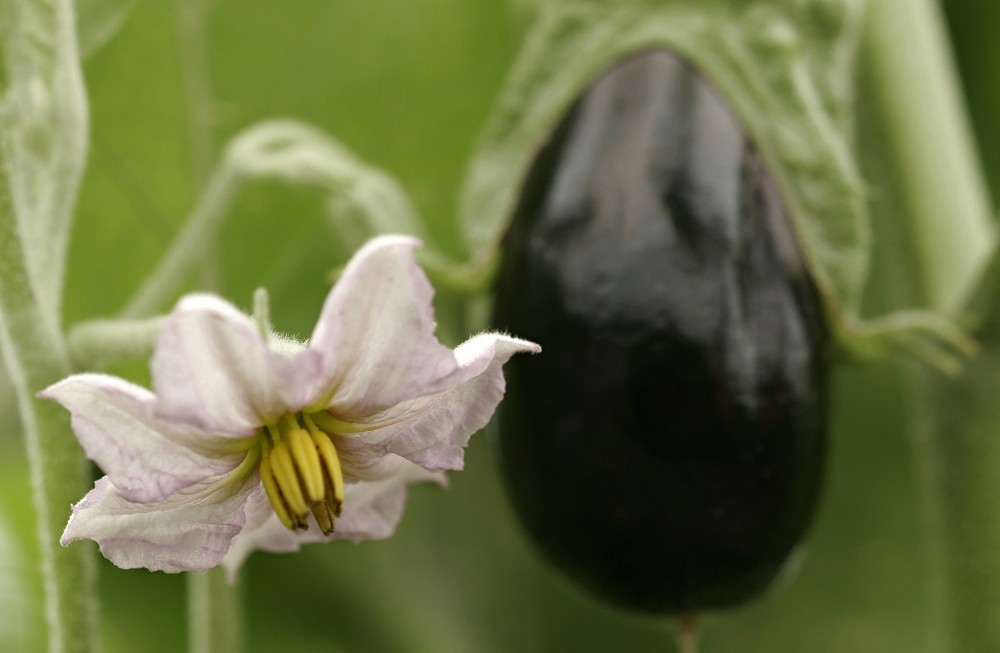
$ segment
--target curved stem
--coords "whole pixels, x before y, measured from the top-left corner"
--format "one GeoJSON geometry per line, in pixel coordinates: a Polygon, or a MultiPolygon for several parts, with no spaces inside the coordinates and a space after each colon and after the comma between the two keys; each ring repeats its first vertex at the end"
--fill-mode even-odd
{"type": "MultiPolygon", "coordinates": [[[[366,233],[420,233],[419,220],[401,188],[386,174],[365,164],[338,143],[317,129],[298,122],[278,120],[259,123],[233,138],[192,212],[156,268],[119,314],[119,318],[136,319],[157,313],[174,297],[186,278],[210,255],[216,238],[241,184],[252,180],[271,179],[318,189],[326,193],[336,219],[331,214],[331,222],[342,236],[351,231],[351,220],[360,220],[366,233]]],[[[489,283],[496,261],[488,257],[462,264],[453,262],[429,247],[419,255],[433,280],[460,291],[478,292],[489,283]]]]}
{"type": "MultiPolygon", "coordinates": [[[[174,0],[177,17],[179,50],[187,111],[187,126],[193,191],[200,192],[209,178],[215,156],[214,119],[214,105],[206,44],[206,25],[209,8],[205,0],[174,0]]],[[[198,270],[200,285],[204,288],[213,288],[219,286],[221,267],[215,258],[203,257],[198,270]]]]}
{"type": "Polygon", "coordinates": [[[92,320],[75,325],[69,332],[68,341],[69,353],[74,369],[98,370],[111,363],[123,360],[146,358],[150,356],[164,318],[155,317],[141,320],[92,320]]]}
{"type": "Polygon", "coordinates": [[[214,238],[231,204],[239,182],[239,176],[232,166],[224,164],[217,169],[184,226],[157,267],[134,295],[119,315],[123,318],[137,318],[146,317],[157,312],[172,298],[199,261],[210,253],[214,238]]]}
{"type": "Polygon", "coordinates": [[[17,397],[28,454],[45,592],[49,648],[53,653],[97,651],[97,601],[94,589],[95,568],[91,549],[85,546],[62,548],[58,542],[66,523],[70,504],[84,495],[87,484],[87,468],[83,454],[71,431],[67,414],[59,405],[35,399],[35,393],[66,376],[70,369],[61,333],[51,314],[44,310],[30,275],[7,191],[9,187],[0,162],[0,334],[5,363],[17,397]]]}
{"type": "Polygon", "coordinates": [[[446,257],[433,247],[416,251],[417,259],[434,285],[446,288],[461,294],[474,295],[486,292],[495,278],[501,260],[497,253],[465,262],[456,262],[446,257]]]}
{"type": "Polygon", "coordinates": [[[208,8],[203,0],[175,0],[178,24],[182,76],[185,88],[185,97],[187,106],[189,142],[194,189],[199,189],[210,173],[214,157],[214,122],[211,86],[205,45],[206,15],[208,8]]]}
{"type": "Polygon", "coordinates": [[[88,466],[70,428],[68,414],[58,405],[36,399],[34,394],[68,374],[70,367],[61,328],[61,303],[68,238],[87,153],[89,113],[77,48],[75,5],[71,0],[0,0],[0,33],[5,89],[0,101],[0,348],[18,403],[28,456],[44,590],[49,652],[58,653],[98,650],[97,603],[93,550],[86,545],[64,548],[58,543],[68,517],[70,504],[84,495],[88,484],[88,466]]]}

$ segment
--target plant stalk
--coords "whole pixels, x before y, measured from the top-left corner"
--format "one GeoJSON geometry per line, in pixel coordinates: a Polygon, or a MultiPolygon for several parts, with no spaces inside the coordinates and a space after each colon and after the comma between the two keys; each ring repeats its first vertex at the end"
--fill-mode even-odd
{"type": "Polygon", "coordinates": [[[99,647],[93,548],[84,544],[65,549],[58,543],[69,516],[71,503],[80,500],[88,488],[88,469],[83,453],[72,433],[66,411],[54,403],[37,400],[34,394],[69,374],[70,366],[61,326],[61,301],[68,239],[88,145],[89,114],[77,47],[75,5],[71,0],[0,0],[0,33],[6,85],[0,98],[0,348],[17,401],[27,450],[44,591],[49,652],[53,653],[98,651],[99,647]]]}
{"type": "Polygon", "coordinates": [[[244,618],[241,586],[237,583],[230,583],[223,569],[217,567],[207,572],[187,575],[188,603],[189,653],[239,653],[244,650],[244,618]]]}
{"type": "Polygon", "coordinates": [[[906,222],[907,248],[913,253],[913,282],[917,300],[925,307],[958,315],[965,306],[992,253],[996,239],[985,182],[973,140],[953,59],[945,35],[943,18],[935,0],[870,0],[864,61],[872,80],[873,105],[880,114],[880,126],[892,159],[893,174],[897,177],[906,222]]]}
{"type": "MultiPolygon", "coordinates": [[[[898,205],[898,219],[888,227],[900,237],[894,244],[908,255],[902,274],[896,274],[898,290],[916,304],[943,312],[958,320],[965,318],[993,254],[996,234],[990,218],[989,200],[975,149],[940,11],[932,0],[870,0],[864,64],[870,82],[869,95],[878,129],[885,137],[883,156],[889,169],[882,171],[898,205]]],[[[916,447],[928,528],[934,609],[941,616],[946,652],[976,653],[1000,650],[1000,405],[995,394],[1000,385],[1000,307],[995,300],[978,335],[982,346],[980,356],[969,362],[959,378],[946,378],[930,369],[913,367],[910,382],[917,436],[916,447]]]]}
{"type": "Polygon", "coordinates": [[[87,466],[81,449],[72,434],[67,413],[58,404],[36,400],[35,393],[69,374],[70,368],[63,338],[50,313],[44,311],[37,297],[18,236],[8,192],[9,186],[0,166],[0,340],[9,377],[15,389],[27,447],[45,594],[45,607],[48,630],[48,649],[51,653],[99,651],[93,549],[87,545],[64,548],[58,542],[68,519],[70,504],[81,499],[87,489],[87,466]]]}

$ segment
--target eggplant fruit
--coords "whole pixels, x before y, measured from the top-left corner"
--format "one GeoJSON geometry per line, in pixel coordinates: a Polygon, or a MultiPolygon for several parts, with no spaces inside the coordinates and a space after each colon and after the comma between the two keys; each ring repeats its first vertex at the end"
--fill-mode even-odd
{"type": "Polygon", "coordinates": [[[503,244],[503,259],[495,295],[494,326],[543,345],[542,355],[514,358],[506,365],[507,394],[499,409],[499,453],[509,495],[517,516],[545,556],[581,585],[620,607],[655,614],[688,614],[734,606],[759,594],[772,582],[804,534],[815,510],[823,473],[827,408],[828,342],[820,299],[807,271],[776,182],[735,115],[703,77],[679,56],[659,50],[642,52],[614,66],[591,85],[558,124],[526,175],[516,212],[503,244]]]}

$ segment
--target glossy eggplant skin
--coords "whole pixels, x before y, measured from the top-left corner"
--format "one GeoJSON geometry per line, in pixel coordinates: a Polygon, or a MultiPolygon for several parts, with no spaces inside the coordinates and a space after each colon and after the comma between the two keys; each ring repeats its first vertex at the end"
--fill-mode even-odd
{"type": "Polygon", "coordinates": [[[515,512],[544,555],[579,583],[610,602],[629,609],[656,614],[685,614],[734,606],[759,594],[775,578],[808,526],[817,501],[824,463],[828,372],[827,339],[818,295],[806,272],[774,180],[738,122],[707,82],[681,58],[663,51],[646,51],[620,63],[600,77],[570,110],[532,164],[506,241],[496,295],[494,326],[543,345],[542,355],[513,358],[506,366],[507,394],[499,410],[499,454],[515,512]]]}

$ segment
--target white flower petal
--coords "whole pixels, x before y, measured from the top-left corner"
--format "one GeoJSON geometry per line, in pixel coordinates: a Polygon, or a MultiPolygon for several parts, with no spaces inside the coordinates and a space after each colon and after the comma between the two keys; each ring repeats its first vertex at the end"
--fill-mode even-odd
{"type": "Polygon", "coordinates": [[[173,421],[186,422],[223,435],[250,435],[262,424],[274,420],[289,409],[298,409],[307,398],[302,392],[316,375],[317,357],[306,350],[292,359],[267,349],[252,320],[229,303],[211,295],[190,295],[182,299],[164,323],[151,363],[154,391],[159,402],[158,414],[173,421]]]}
{"type": "Polygon", "coordinates": [[[342,516],[336,520],[336,532],[331,536],[336,539],[343,539],[355,542],[385,539],[393,535],[402,517],[405,508],[407,487],[415,483],[428,481],[446,485],[444,474],[429,472],[415,465],[407,464],[405,469],[382,481],[377,481],[347,485],[345,491],[345,507],[342,516]]]}
{"type": "Polygon", "coordinates": [[[412,257],[418,240],[397,236],[374,239],[356,254],[326,301],[308,347],[278,338],[263,340],[252,320],[226,301],[205,294],[184,297],[164,322],[151,364],[155,394],[121,380],[99,375],[75,375],[39,395],[59,401],[72,412],[73,428],[89,455],[108,472],[74,509],[61,541],[64,545],[81,538],[97,540],[105,556],[119,567],[171,571],[201,571],[221,563],[233,574],[252,550],[293,551],[306,542],[333,539],[363,540],[390,537],[402,515],[409,483],[427,480],[445,482],[441,470],[462,468],[464,447],[473,433],[486,425],[505,389],[501,366],[516,352],[540,350],[536,344],[495,334],[474,337],[453,352],[435,340],[431,285],[412,257]],[[288,531],[275,516],[250,460],[239,438],[256,437],[257,429],[287,414],[325,409],[336,419],[354,424],[349,433],[333,433],[347,482],[344,510],[331,537],[323,536],[315,522],[306,533],[288,531]]]}
{"type": "Polygon", "coordinates": [[[329,401],[322,403],[340,417],[355,418],[370,415],[402,401],[438,391],[440,381],[453,373],[456,365],[451,351],[436,340],[432,304],[433,290],[422,270],[414,262],[412,250],[420,244],[417,239],[401,236],[384,236],[372,240],[356,253],[328,297],[308,346],[322,358],[321,376],[317,381],[317,393],[329,395],[329,401]]]}
{"type": "Polygon", "coordinates": [[[513,355],[520,352],[538,352],[541,348],[536,344],[502,335],[489,333],[475,336],[458,347],[454,353],[458,370],[448,379],[455,384],[439,394],[406,402],[362,422],[371,426],[386,425],[367,432],[335,436],[335,443],[340,452],[346,479],[364,479],[377,477],[380,471],[378,458],[393,453],[432,471],[461,469],[464,462],[464,449],[473,433],[485,427],[503,396],[505,387],[501,366],[513,355]]]}
{"type": "Polygon", "coordinates": [[[355,542],[388,538],[394,533],[405,509],[407,485],[428,480],[445,486],[446,482],[443,474],[429,472],[397,458],[396,473],[382,481],[346,485],[343,515],[336,519],[335,532],[328,536],[323,535],[311,517],[309,530],[293,532],[284,527],[274,514],[262,493],[249,499],[246,506],[247,526],[233,542],[229,552],[222,561],[231,580],[235,580],[236,573],[247,557],[257,550],[278,553],[298,551],[302,544],[335,540],[349,540],[355,542]]]}
{"type": "MultiPolygon", "coordinates": [[[[233,541],[229,550],[220,563],[225,567],[229,581],[235,582],[237,573],[244,562],[254,551],[261,550],[277,553],[282,553],[298,551],[302,542],[301,533],[290,530],[283,525],[275,514],[264,491],[251,493],[244,507],[246,522],[245,528],[233,541]]],[[[318,527],[313,523],[307,532],[318,531],[318,527]]]]}
{"type": "Polygon", "coordinates": [[[133,503],[124,498],[106,476],[100,479],[82,501],[73,506],[73,512],[60,541],[65,546],[78,539],[91,539],[98,542],[103,556],[122,569],[138,568],[175,573],[183,571],[204,571],[219,564],[228,551],[233,538],[242,530],[245,520],[243,506],[252,487],[260,482],[255,474],[234,481],[228,476],[185,488],[159,503],[133,503]]]}
{"type": "Polygon", "coordinates": [[[130,501],[144,503],[160,501],[175,491],[208,477],[223,474],[237,466],[243,454],[232,451],[233,440],[212,435],[185,426],[170,424],[153,416],[154,397],[149,391],[115,377],[97,374],[80,374],[69,377],[39,393],[38,397],[57,401],[70,411],[72,427],[87,456],[98,464],[124,498],[130,501]]]}
{"type": "Polygon", "coordinates": [[[364,437],[356,435],[333,436],[338,453],[345,481],[350,484],[384,480],[399,472],[401,464],[412,466],[412,462],[389,452],[379,443],[370,443],[364,437]]]}

